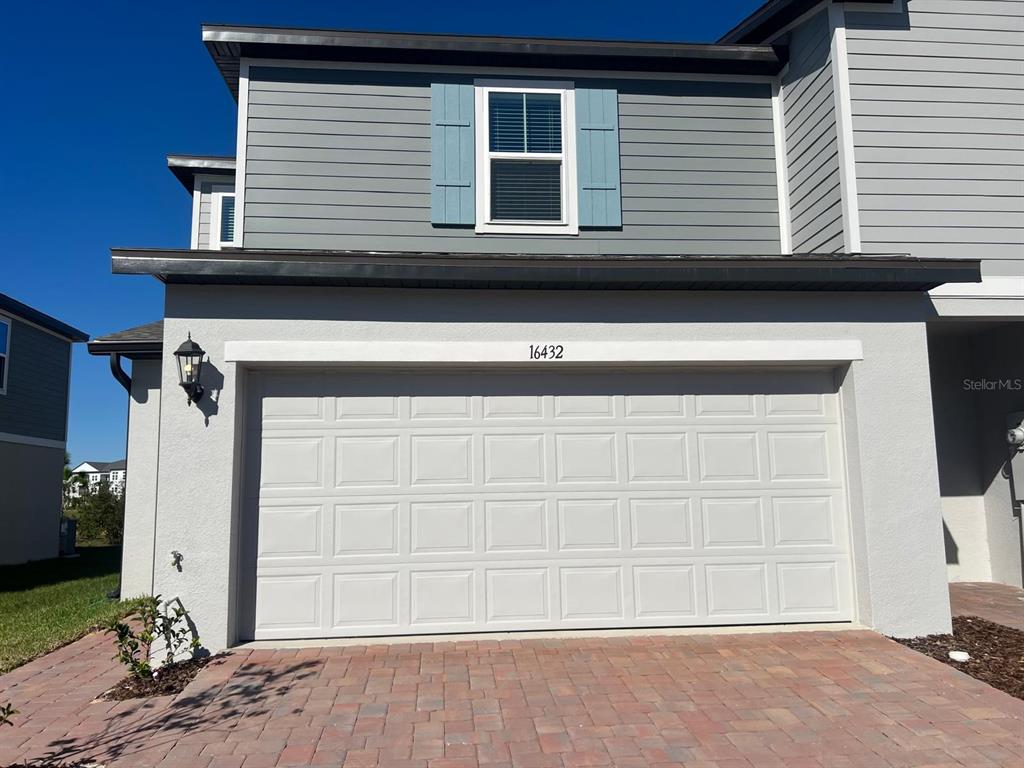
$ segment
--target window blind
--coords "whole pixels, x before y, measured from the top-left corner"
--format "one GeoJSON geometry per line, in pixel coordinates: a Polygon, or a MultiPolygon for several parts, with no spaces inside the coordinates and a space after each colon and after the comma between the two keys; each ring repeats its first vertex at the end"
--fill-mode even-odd
{"type": "Polygon", "coordinates": [[[542,153],[560,153],[562,149],[561,124],[561,99],[560,94],[491,92],[489,99],[489,139],[491,152],[542,153]]]}
{"type": "Polygon", "coordinates": [[[232,195],[224,195],[221,199],[220,242],[225,243],[232,242],[234,238],[235,212],[235,197],[232,195]]]}
{"type": "Polygon", "coordinates": [[[491,216],[493,220],[516,221],[560,221],[562,216],[561,207],[561,166],[560,162],[519,160],[492,160],[491,171],[491,216]]]}

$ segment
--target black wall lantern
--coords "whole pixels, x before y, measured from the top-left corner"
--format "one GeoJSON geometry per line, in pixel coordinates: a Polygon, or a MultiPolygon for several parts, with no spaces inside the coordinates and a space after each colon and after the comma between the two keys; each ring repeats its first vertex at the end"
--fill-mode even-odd
{"type": "Polygon", "coordinates": [[[200,400],[203,395],[204,391],[200,383],[201,373],[205,352],[197,343],[192,340],[189,333],[188,339],[173,353],[176,359],[178,369],[180,386],[185,390],[189,405],[200,400]]]}

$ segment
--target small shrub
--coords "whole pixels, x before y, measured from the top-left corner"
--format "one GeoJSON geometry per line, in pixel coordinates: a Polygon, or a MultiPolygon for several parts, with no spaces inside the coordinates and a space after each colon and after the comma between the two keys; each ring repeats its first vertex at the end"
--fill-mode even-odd
{"type": "Polygon", "coordinates": [[[0,706],[0,726],[9,725],[14,726],[12,719],[13,716],[19,714],[19,711],[14,708],[12,704],[8,702],[0,706]]]}
{"type": "Polygon", "coordinates": [[[179,599],[162,603],[160,595],[141,599],[138,610],[127,618],[112,621],[106,628],[106,632],[115,636],[116,658],[128,668],[131,675],[137,678],[152,678],[151,651],[153,643],[159,638],[164,642],[164,664],[172,664],[180,653],[193,651],[200,647],[200,640],[193,632],[188,620],[189,614],[179,599]],[[130,622],[134,619],[142,626],[137,630],[130,622]]]}
{"type": "Polygon", "coordinates": [[[78,521],[78,537],[80,541],[91,542],[99,542],[118,546],[123,540],[124,514],[124,498],[113,491],[107,482],[101,482],[93,488],[86,487],[80,497],[74,499],[68,506],[66,514],[78,521]]]}

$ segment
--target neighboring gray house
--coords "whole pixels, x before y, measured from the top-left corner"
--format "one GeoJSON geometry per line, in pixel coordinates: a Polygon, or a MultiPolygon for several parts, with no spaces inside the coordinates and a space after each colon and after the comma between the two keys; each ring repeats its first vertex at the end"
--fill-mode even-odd
{"type": "Polygon", "coordinates": [[[88,340],[87,334],[0,292],[0,489],[0,565],[13,564],[58,556],[63,474],[66,446],[71,363],[71,344],[88,340]]]}
{"type": "Polygon", "coordinates": [[[164,321],[92,342],[131,393],[123,594],[180,595],[213,650],[244,640],[538,629],[853,622],[902,637],[950,630],[947,576],[1020,583],[1020,501],[1024,455],[1006,442],[1011,418],[1024,418],[1024,287],[1020,3],[917,0],[852,4],[774,0],[716,44],[632,43],[205,26],[203,40],[239,106],[237,158],[170,156],[169,167],[194,196],[190,249],[113,249],[114,272],[156,276],[166,287],[164,321]]]}

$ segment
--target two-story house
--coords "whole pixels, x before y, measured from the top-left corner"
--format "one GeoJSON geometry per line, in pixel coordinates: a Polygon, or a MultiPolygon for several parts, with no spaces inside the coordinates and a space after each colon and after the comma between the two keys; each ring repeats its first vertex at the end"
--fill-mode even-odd
{"type": "Polygon", "coordinates": [[[66,450],[72,343],[88,341],[87,334],[0,292],[0,486],[3,490],[0,502],[0,565],[15,564],[58,556],[63,472],[66,450]]]}
{"type": "Polygon", "coordinates": [[[106,483],[113,493],[119,496],[123,495],[126,484],[127,470],[125,459],[109,462],[91,461],[83,462],[71,470],[71,473],[81,478],[81,483],[72,487],[71,492],[72,497],[79,497],[86,488],[93,490],[99,487],[101,483],[106,483]]]}
{"type": "Polygon", "coordinates": [[[854,622],[902,637],[950,629],[942,514],[965,574],[1020,583],[1019,523],[1007,474],[1020,465],[1005,440],[1021,392],[973,393],[960,378],[1022,376],[1023,280],[1020,76],[1019,3],[943,0],[855,3],[774,0],[715,44],[642,43],[206,26],[202,38],[239,109],[235,158],[171,156],[167,164],[194,198],[190,249],[113,249],[114,272],[151,275],[165,283],[164,320],[93,342],[131,394],[123,593],[180,595],[212,649],[244,640],[547,629],[854,622]]]}

